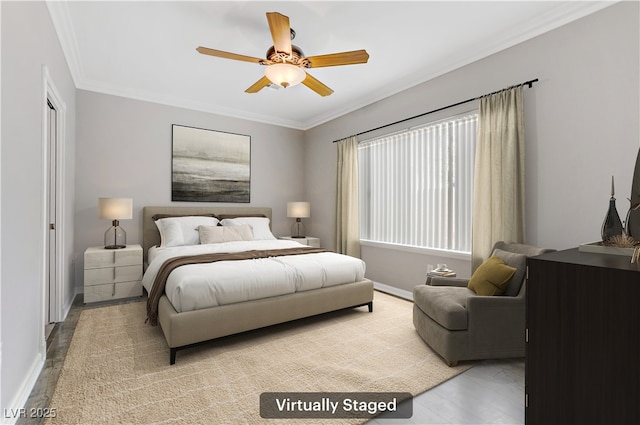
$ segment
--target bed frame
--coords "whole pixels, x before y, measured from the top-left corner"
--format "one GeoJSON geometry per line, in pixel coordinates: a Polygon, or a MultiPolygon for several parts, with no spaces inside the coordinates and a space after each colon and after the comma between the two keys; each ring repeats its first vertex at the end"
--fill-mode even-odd
{"type": "MultiPolygon", "coordinates": [[[[263,299],[179,313],[174,309],[165,294],[161,297],[158,308],[158,320],[170,349],[170,365],[175,364],[177,351],[221,337],[342,309],[368,306],[369,313],[373,311],[373,283],[367,279],[363,281],[263,299]]],[[[148,248],[160,244],[160,235],[152,217],[157,214],[184,215],[210,214],[243,216],[250,215],[262,215],[271,219],[271,208],[243,207],[175,207],[143,207],[143,254],[146,265],[148,248]]]]}

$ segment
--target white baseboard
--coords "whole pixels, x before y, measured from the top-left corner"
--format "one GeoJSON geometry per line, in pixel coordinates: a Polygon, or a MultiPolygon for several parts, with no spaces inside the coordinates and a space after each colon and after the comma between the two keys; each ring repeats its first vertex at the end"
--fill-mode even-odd
{"type": "Polygon", "coordinates": [[[69,313],[78,294],[77,290],[76,290],[70,300],[66,300],[65,305],[63,308],[63,314],[61,318],[61,322],[65,321],[69,313]]]}
{"type": "Polygon", "coordinates": [[[37,356],[34,361],[18,392],[8,406],[5,406],[0,417],[0,422],[4,425],[14,425],[20,418],[24,416],[24,407],[28,400],[42,370],[45,364],[46,354],[41,352],[37,356]]]}
{"type": "Polygon", "coordinates": [[[402,298],[413,301],[413,296],[412,292],[401,289],[385,284],[374,281],[374,289],[402,298]]]}

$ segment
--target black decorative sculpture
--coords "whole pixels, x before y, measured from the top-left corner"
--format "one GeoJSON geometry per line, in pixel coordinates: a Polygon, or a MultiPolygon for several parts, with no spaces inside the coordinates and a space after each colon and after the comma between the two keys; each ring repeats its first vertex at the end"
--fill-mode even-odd
{"type": "Polygon", "coordinates": [[[635,166],[631,190],[630,208],[627,214],[625,223],[627,235],[632,238],[638,243],[640,243],[640,150],[639,150],[635,166]]]}
{"type": "Polygon", "coordinates": [[[608,210],[602,226],[601,233],[602,241],[606,243],[613,239],[613,238],[623,234],[623,226],[617,211],[615,203],[616,202],[614,184],[614,178],[612,175],[611,190],[611,196],[608,210]]]}

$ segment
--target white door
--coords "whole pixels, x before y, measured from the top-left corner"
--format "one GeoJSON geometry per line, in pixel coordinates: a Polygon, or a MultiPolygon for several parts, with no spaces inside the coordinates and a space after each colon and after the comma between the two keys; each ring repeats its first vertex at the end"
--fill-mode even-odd
{"type": "Polygon", "coordinates": [[[55,304],[57,290],[56,277],[57,252],[56,247],[56,215],[57,185],[56,177],[57,175],[57,111],[48,99],[47,146],[48,144],[48,189],[47,210],[49,227],[47,244],[48,248],[46,271],[47,275],[45,289],[45,325],[55,322],[56,302],[55,304]]]}

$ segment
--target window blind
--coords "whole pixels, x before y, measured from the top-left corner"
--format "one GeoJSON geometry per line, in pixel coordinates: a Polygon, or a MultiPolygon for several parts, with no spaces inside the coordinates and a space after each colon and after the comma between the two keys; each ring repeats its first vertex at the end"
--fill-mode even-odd
{"type": "Polygon", "coordinates": [[[358,147],[359,161],[360,209],[361,238],[365,240],[419,247],[466,252],[471,252],[471,228],[473,173],[478,113],[469,113],[397,133],[361,142],[358,147]]]}

